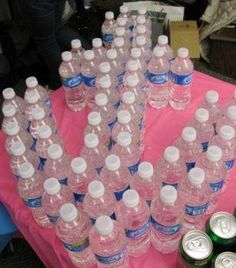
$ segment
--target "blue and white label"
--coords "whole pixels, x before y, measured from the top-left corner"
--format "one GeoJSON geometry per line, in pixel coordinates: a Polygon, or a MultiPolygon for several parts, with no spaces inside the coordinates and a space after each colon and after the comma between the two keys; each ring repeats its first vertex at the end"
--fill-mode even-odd
{"type": "Polygon", "coordinates": [[[157,231],[165,235],[173,235],[177,233],[181,230],[182,225],[180,224],[173,225],[171,226],[167,226],[163,225],[158,222],[152,217],[151,216],[151,221],[152,225],[155,229],[157,231]]]}
{"type": "Polygon", "coordinates": [[[39,171],[43,171],[46,164],[47,158],[39,157],[39,162],[38,169],[39,171]]]}
{"type": "Polygon", "coordinates": [[[126,247],[124,248],[120,251],[117,253],[113,255],[107,256],[102,256],[95,254],[95,256],[98,262],[101,262],[99,263],[110,265],[108,264],[113,264],[120,261],[121,260],[125,257],[126,253],[126,247]]]}
{"type": "Polygon", "coordinates": [[[72,252],[80,252],[87,248],[89,245],[89,239],[87,238],[83,240],[76,243],[74,243],[72,244],[63,242],[64,247],[68,250],[72,252]]]}
{"type": "Polygon", "coordinates": [[[44,102],[50,109],[52,106],[52,104],[49,98],[45,100],[44,102]]]}
{"type": "Polygon", "coordinates": [[[128,167],[129,170],[131,175],[133,175],[138,171],[138,167],[141,161],[139,158],[138,162],[133,165],[128,167]]]}
{"type": "Polygon", "coordinates": [[[171,81],[176,84],[181,85],[188,85],[192,83],[192,73],[185,75],[179,75],[172,72],[170,72],[171,81]]]}
{"type": "Polygon", "coordinates": [[[70,77],[63,80],[63,86],[67,87],[68,88],[73,88],[79,86],[81,84],[82,80],[81,74],[79,74],[73,77],[70,77]]]}
{"type": "Polygon", "coordinates": [[[134,27],[135,26],[131,24],[132,25],[129,25],[128,29],[131,33],[133,31],[134,27]]]}
{"type": "Polygon", "coordinates": [[[201,143],[202,147],[202,151],[205,152],[207,151],[208,147],[209,141],[208,141],[201,143]]]}
{"type": "Polygon", "coordinates": [[[174,183],[162,182],[162,185],[163,187],[167,185],[169,186],[173,186],[176,190],[178,186],[178,183],[174,183]]]}
{"type": "Polygon", "coordinates": [[[117,122],[117,118],[114,119],[116,120],[111,121],[113,122],[108,123],[109,128],[112,130],[116,122],[117,122]]]}
{"type": "Polygon", "coordinates": [[[90,77],[84,76],[82,77],[83,83],[83,84],[87,86],[88,87],[95,87],[96,80],[96,76],[90,77]]]}
{"type": "Polygon", "coordinates": [[[111,44],[113,40],[113,36],[112,33],[104,33],[103,35],[103,39],[104,43],[106,43],[111,44]]]}
{"type": "Polygon", "coordinates": [[[32,138],[33,141],[32,142],[31,148],[29,148],[33,151],[36,151],[36,147],[37,139],[36,138],[32,138]]]}
{"type": "Polygon", "coordinates": [[[168,82],[169,76],[169,72],[164,73],[160,74],[155,74],[148,71],[148,80],[153,84],[163,84],[167,82],[168,82]]]}
{"type": "Polygon", "coordinates": [[[186,164],[187,172],[188,172],[193,168],[195,167],[196,162],[186,162],[186,164]]]}
{"type": "Polygon", "coordinates": [[[56,224],[59,218],[59,216],[55,216],[49,215],[47,213],[47,216],[49,220],[52,224],[56,224]]]}
{"type": "Polygon", "coordinates": [[[125,229],[126,237],[129,238],[134,239],[139,238],[148,232],[150,228],[150,221],[148,220],[149,221],[144,224],[144,225],[139,228],[135,230],[133,230],[125,229]]]}
{"type": "Polygon", "coordinates": [[[197,206],[185,205],[185,214],[192,216],[196,216],[201,215],[205,213],[208,207],[208,203],[205,204],[197,206]]]}
{"type": "Polygon", "coordinates": [[[118,110],[117,109],[119,108],[120,104],[120,100],[118,101],[117,102],[113,104],[114,109],[118,110]]]}
{"type": "Polygon", "coordinates": [[[63,185],[67,185],[67,181],[68,179],[66,176],[65,178],[59,179],[58,178],[59,183],[63,185]]]}
{"type": "Polygon", "coordinates": [[[226,168],[229,170],[233,168],[235,161],[235,159],[233,159],[231,160],[225,161],[226,168]]]}
{"type": "Polygon", "coordinates": [[[123,72],[119,74],[118,75],[117,77],[119,85],[121,85],[123,83],[123,79],[125,74],[125,72],[123,72]]]}
{"type": "Polygon", "coordinates": [[[224,179],[216,183],[209,183],[211,190],[212,193],[217,192],[221,190],[224,184],[224,179]]]}
{"type": "Polygon", "coordinates": [[[84,199],[85,195],[86,194],[78,193],[73,193],[75,201],[82,203],[84,199]]]}
{"type": "Polygon", "coordinates": [[[96,170],[98,175],[99,175],[103,167],[104,166],[100,167],[97,167],[96,170]]]}
{"type": "Polygon", "coordinates": [[[122,199],[123,195],[123,194],[126,190],[130,189],[130,186],[129,186],[123,190],[118,192],[114,192],[115,196],[117,201],[120,201],[122,199]]]}
{"type": "Polygon", "coordinates": [[[41,197],[34,198],[24,199],[24,202],[27,207],[34,208],[40,208],[42,205],[42,197],[40,196],[41,197]]]}
{"type": "MultiPolygon", "coordinates": [[[[114,220],[116,220],[115,211],[111,216],[110,214],[110,218],[114,220]]],[[[94,225],[96,221],[97,220],[93,218],[89,218],[91,219],[91,223],[94,225]]]]}

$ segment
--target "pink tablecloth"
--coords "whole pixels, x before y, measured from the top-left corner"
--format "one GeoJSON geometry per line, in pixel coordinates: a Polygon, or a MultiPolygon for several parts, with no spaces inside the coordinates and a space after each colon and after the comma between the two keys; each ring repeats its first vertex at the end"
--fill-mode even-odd
{"type": "MultiPolygon", "coordinates": [[[[232,85],[218,80],[195,71],[192,93],[192,100],[188,109],[184,111],[175,111],[169,107],[159,111],[153,109],[148,106],[147,113],[144,159],[151,161],[154,165],[162,154],[166,146],[171,145],[176,138],[180,135],[182,129],[193,117],[195,110],[204,97],[206,91],[210,89],[216,89],[220,94],[220,100],[221,104],[226,103],[231,97],[236,87],[232,85]]],[[[47,267],[53,267],[57,268],[64,267],[73,267],[65,251],[52,230],[43,229],[34,222],[30,212],[25,206],[17,194],[16,187],[16,180],[10,172],[9,165],[9,158],[4,148],[4,142],[5,138],[2,132],[0,134],[0,161],[1,165],[0,172],[0,202],[3,202],[17,226],[27,240],[47,267]]],[[[87,121],[87,111],[85,110],[79,113],[70,112],[66,107],[64,97],[63,90],[59,89],[52,95],[53,111],[56,118],[61,135],[65,143],[67,151],[74,156],[78,156],[83,144],[83,131],[87,121]]],[[[162,268],[175,268],[176,254],[165,256],[160,254],[151,247],[147,254],[138,258],[130,258],[130,267],[143,268],[157,267],[162,268]]],[[[233,177],[236,173],[235,168],[231,175],[232,178],[228,188],[222,195],[217,210],[223,210],[232,212],[236,204],[236,181],[233,177]]]]}

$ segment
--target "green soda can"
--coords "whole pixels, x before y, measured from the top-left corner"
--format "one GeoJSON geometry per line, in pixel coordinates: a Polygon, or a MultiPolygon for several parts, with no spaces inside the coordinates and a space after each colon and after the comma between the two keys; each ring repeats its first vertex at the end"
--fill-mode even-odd
{"type": "Polygon", "coordinates": [[[220,254],[219,254],[212,263],[212,268],[232,268],[236,267],[236,253],[230,252],[224,252],[220,254]]]}

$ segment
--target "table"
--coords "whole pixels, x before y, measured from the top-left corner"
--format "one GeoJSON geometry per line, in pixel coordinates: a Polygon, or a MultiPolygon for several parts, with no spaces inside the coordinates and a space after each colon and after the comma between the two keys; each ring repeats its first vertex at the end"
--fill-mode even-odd
{"type": "MultiPolygon", "coordinates": [[[[161,110],[156,110],[150,107],[147,107],[145,144],[144,159],[150,161],[155,164],[162,154],[165,148],[173,143],[177,137],[181,134],[182,129],[193,118],[195,110],[203,99],[206,91],[210,89],[216,89],[220,94],[220,103],[225,104],[232,96],[236,86],[229,84],[195,71],[194,76],[192,92],[193,97],[190,105],[185,111],[176,111],[168,107],[161,110]]],[[[65,250],[53,231],[38,226],[34,221],[30,211],[23,203],[18,196],[16,188],[16,181],[9,168],[9,157],[4,148],[5,135],[0,131],[0,161],[1,165],[0,172],[0,201],[4,204],[18,228],[44,263],[47,268],[61,268],[74,267],[69,259],[65,250]]],[[[88,110],[85,109],[78,113],[73,113],[66,108],[63,89],[59,89],[51,95],[53,112],[56,118],[60,133],[65,143],[66,150],[73,156],[78,156],[83,145],[83,131],[87,123],[87,116],[88,110]]],[[[152,268],[156,267],[161,268],[175,268],[176,254],[172,254],[164,256],[151,247],[146,255],[136,258],[130,258],[130,268],[152,268]]],[[[222,210],[232,212],[236,205],[236,180],[233,178],[236,173],[236,168],[231,173],[231,180],[228,189],[222,194],[216,211],[222,210]]]]}

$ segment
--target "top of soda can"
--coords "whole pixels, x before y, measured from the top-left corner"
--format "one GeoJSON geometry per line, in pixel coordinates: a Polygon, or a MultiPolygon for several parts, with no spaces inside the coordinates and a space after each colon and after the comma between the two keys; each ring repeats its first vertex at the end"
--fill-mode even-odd
{"type": "Polygon", "coordinates": [[[219,254],[216,259],[214,265],[215,268],[218,268],[233,267],[231,268],[236,267],[236,253],[230,252],[224,252],[220,254],[219,254]]]}

